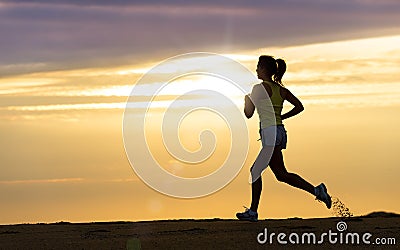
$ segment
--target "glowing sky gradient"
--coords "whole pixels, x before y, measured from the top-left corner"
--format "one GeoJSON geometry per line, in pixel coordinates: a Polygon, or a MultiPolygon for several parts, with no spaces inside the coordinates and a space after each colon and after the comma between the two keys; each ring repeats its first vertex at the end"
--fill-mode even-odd
{"type": "MultiPolygon", "coordinates": [[[[365,0],[339,1],[295,0],[273,1],[254,1],[245,5],[240,1],[204,1],[187,4],[183,1],[115,1],[42,1],[0,1],[0,138],[0,200],[0,223],[71,221],[145,220],[179,218],[231,217],[249,202],[250,190],[247,182],[248,170],[258,151],[257,133],[253,135],[252,152],[238,177],[224,189],[208,197],[191,200],[174,199],[155,192],[139,180],[130,167],[124,152],[121,129],[122,116],[126,100],[135,82],[159,61],[181,53],[204,51],[223,54],[238,61],[254,72],[259,54],[271,54],[285,59],[289,68],[284,77],[284,84],[301,99],[305,106],[305,113],[286,122],[289,138],[288,149],[284,152],[288,170],[299,173],[315,185],[322,181],[358,215],[377,210],[400,212],[397,197],[400,190],[397,179],[400,173],[398,166],[400,87],[400,3],[394,0],[374,1],[365,0]]],[[[304,193],[280,183],[268,171],[265,175],[263,196],[261,200],[261,217],[281,218],[330,216],[329,212],[304,193]]],[[[193,78],[180,82],[181,86],[162,93],[155,104],[160,111],[181,94],[184,86],[205,80],[193,78]]],[[[182,171],[182,166],[164,156],[165,168],[173,171],[182,171]]],[[[205,97],[187,96],[180,105],[196,105],[205,97]]],[[[144,104],[139,100],[129,106],[141,112],[144,104]]],[[[196,149],[197,137],[185,142],[188,148],[196,149]]],[[[241,108],[243,97],[228,93],[241,108]]],[[[227,146],[220,145],[222,153],[227,146]]],[[[140,94],[147,94],[144,87],[140,94]]]]}

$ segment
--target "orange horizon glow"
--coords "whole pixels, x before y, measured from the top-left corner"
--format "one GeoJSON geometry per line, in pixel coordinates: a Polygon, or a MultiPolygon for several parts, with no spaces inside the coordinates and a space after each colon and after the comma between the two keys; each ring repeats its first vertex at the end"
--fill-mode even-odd
{"type": "MultiPolygon", "coordinates": [[[[112,65],[108,68],[85,68],[73,70],[38,72],[0,78],[0,126],[3,150],[1,167],[0,194],[2,200],[0,224],[27,223],[63,221],[81,222],[86,221],[145,220],[187,218],[233,218],[236,212],[250,202],[250,187],[248,183],[248,170],[257,154],[259,145],[257,132],[251,134],[251,151],[241,172],[230,184],[216,193],[197,199],[180,199],[168,197],[150,189],[133,171],[125,155],[122,137],[122,118],[127,99],[136,81],[154,65],[147,62],[142,65],[112,65]]],[[[397,154],[400,138],[398,131],[400,123],[399,109],[400,105],[400,35],[277,48],[261,48],[251,51],[241,51],[224,55],[240,62],[254,72],[259,54],[270,54],[286,60],[289,69],[283,78],[285,86],[303,101],[305,112],[285,122],[289,138],[288,150],[283,151],[288,170],[298,173],[315,185],[325,181],[333,195],[344,201],[355,215],[382,210],[400,213],[400,201],[394,199],[400,191],[397,182],[399,173],[397,154]]],[[[301,217],[306,218],[331,216],[330,212],[306,193],[278,182],[268,169],[264,174],[264,185],[260,210],[261,217],[276,218],[301,217]]],[[[185,171],[186,166],[172,161],[157,140],[160,136],[156,126],[149,126],[154,147],[167,171],[191,177],[207,174],[215,169],[229,149],[226,138],[228,129],[218,119],[207,116],[220,145],[214,159],[189,171],[185,171]]],[[[155,122],[172,101],[185,92],[183,86],[197,83],[212,86],[219,82],[208,77],[183,78],[154,101],[155,122]]],[[[198,133],[206,126],[205,115],[196,114],[182,125],[183,145],[193,151],[199,148],[198,133]]],[[[233,90],[225,92],[241,110],[243,98],[233,90]]],[[[195,105],[201,98],[187,97],[181,105],[195,105]]],[[[142,112],[144,107],[140,100],[130,107],[142,112]]],[[[256,115],[249,123],[254,127],[258,123],[256,115]]],[[[142,95],[147,94],[144,87],[142,95]]]]}

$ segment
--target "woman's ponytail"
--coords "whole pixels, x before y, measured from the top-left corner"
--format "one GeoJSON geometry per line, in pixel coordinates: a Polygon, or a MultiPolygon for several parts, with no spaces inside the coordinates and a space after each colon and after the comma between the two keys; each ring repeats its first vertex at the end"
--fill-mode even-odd
{"type": "Polygon", "coordinates": [[[282,82],[282,78],[284,74],[286,71],[286,64],[284,60],[282,59],[276,59],[277,69],[277,71],[275,75],[274,76],[274,81],[278,83],[283,86],[282,82]]]}

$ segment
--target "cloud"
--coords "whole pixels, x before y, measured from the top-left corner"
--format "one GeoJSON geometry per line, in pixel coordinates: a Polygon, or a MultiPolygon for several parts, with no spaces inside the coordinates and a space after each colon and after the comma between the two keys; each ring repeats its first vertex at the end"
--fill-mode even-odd
{"type": "Polygon", "coordinates": [[[25,184],[49,184],[55,183],[53,184],[62,183],[84,183],[82,182],[89,183],[93,183],[112,182],[110,183],[119,182],[134,182],[139,180],[136,178],[126,178],[104,179],[95,179],[73,178],[54,178],[52,179],[37,179],[15,180],[0,180],[0,185],[4,185],[25,184]]]}
{"type": "Polygon", "coordinates": [[[61,178],[59,179],[40,179],[22,180],[16,180],[4,181],[0,181],[0,184],[36,184],[55,183],[66,183],[71,182],[75,183],[76,182],[81,182],[85,180],[81,178],[61,178]]]}
{"type": "MultiPolygon", "coordinates": [[[[245,63],[250,70],[255,67],[258,54],[266,52],[278,55],[286,60],[288,64],[288,71],[283,78],[285,85],[301,97],[305,97],[305,103],[317,104],[321,102],[335,104],[336,106],[353,105],[358,102],[362,106],[381,106],[398,105],[399,85],[400,74],[399,72],[400,36],[374,38],[270,49],[264,48],[260,50],[248,51],[248,54],[230,55],[230,57],[245,63]],[[371,101],[372,94],[379,94],[379,98],[374,97],[371,101]]],[[[134,79],[140,76],[139,72],[144,73],[150,69],[142,66],[138,68],[126,66],[117,68],[99,69],[88,69],[52,72],[23,76],[4,78],[0,80],[0,116],[7,120],[14,120],[20,118],[32,120],[44,118],[53,115],[64,119],[66,115],[74,116],[73,122],[78,120],[78,116],[97,110],[104,112],[121,112],[126,106],[127,97],[134,91],[134,97],[129,103],[130,110],[144,112],[149,95],[153,93],[148,89],[158,85],[162,80],[161,75],[166,72],[160,70],[154,77],[154,82],[149,82],[133,88],[134,79]]],[[[179,96],[198,86],[204,87],[217,84],[206,77],[186,78],[164,87],[153,101],[157,112],[165,112],[165,107],[179,96]]],[[[186,94],[180,98],[179,104],[184,107],[196,105],[200,106],[214,100],[191,94],[186,94]]],[[[242,106],[242,95],[238,96],[228,91],[227,87],[221,87],[226,95],[235,98],[237,104],[242,106]]],[[[188,67],[198,67],[187,62],[188,67]]]]}
{"type": "Polygon", "coordinates": [[[195,51],[210,51],[220,53],[234,52],[240,50],[264,47],[278,47],[386,34],[398,32],[400,3],[393,1],[323,1],[309,0],[300,2],[291,0],[281,1],[255,1],[250,4],[239,1],[207,1],[186,3],[177,0],[167,3],[161,1],[72,1],[2,1],[0,5],[0,31],[2,35],[0,47],[0,75],[15,74],[53,70],[116,65],[145,63],[186,52],[195,51]]]}

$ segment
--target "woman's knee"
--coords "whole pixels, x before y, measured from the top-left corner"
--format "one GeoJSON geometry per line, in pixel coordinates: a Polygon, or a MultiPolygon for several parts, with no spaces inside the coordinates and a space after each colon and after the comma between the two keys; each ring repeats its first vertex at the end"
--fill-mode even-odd
{"type": "Polygon", "coordinates": [[[286,182],[288,178],[289,173],[287,172],[277,172],[279,173],[274,173],[277,180],[281,182],[286,182]]]}
{"type": "Polygon", "coordinates": [[[262,180],[261,175],[261,173],[257,173],[251,172],[251,176],[252,182],[253,183],[257,181],[260,182],[262,180]]]}

